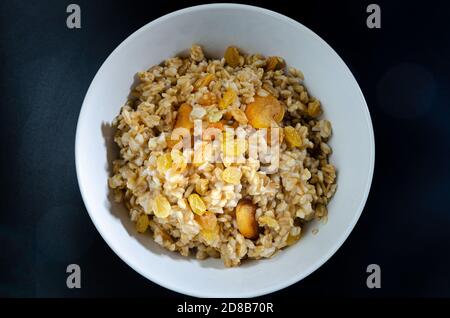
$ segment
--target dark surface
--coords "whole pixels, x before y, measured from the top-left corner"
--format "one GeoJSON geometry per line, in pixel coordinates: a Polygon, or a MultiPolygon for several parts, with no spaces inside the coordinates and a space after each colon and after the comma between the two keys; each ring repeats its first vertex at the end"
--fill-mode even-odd
{"type": "MultiPolygon", "coordinates": [[[[87,214],[78,189],[74,160],[74,142],[77,119],[86,90],[101,64],[115,47],[139,27],[164,14],[194,4],[171,1],[76,1],[82,8],[82,30],[70,30],[65,26],[67,1],[0,1],[1,134],[2,138],[1,175],[2,211],[0,218],[0,296],[48,297],[107,296],[164,296],[173,297],[179,295],[154,284],[137,274],[116,256],[99,235],[87,214]],[[71,263],[80,264],[82,271],[82,289],[70,291],[66,286],[66,266],[71,263]]],[[[304,1],[298,9],[288,2],[276,1],[261,3],[255,1],[251,3],[275,10],[299,21],[313,30],[333,47],[348,65],[358,81],[369,105],[375,130],[376,146],[376,167],[371,193],[361,218],[348,240],[326,264],[304,280],[276,294],[282,296],[450,296],[450,214],[448,200],[450,196],[450,108],[449,104],[450,36],[449,28],[450,6],[443,4],[377,1],[382,11],[382,26],[380,30],[368,29],[365,24],[368,1],[342,2],[304,1]],[[382,272],[382,289],[371,290],[366,287],[366,266],[372,263],[380,264],[382,272]]]]}

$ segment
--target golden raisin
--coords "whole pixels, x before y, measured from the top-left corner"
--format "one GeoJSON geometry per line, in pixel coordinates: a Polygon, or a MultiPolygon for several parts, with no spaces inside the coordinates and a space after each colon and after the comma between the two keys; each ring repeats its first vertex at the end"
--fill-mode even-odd
{"type": "Polygon", "coordinates": [[[215,214],[210,212],[207,212],[201,215],[194,215],[195,221],[199,224],[202,229],[206,231],[210,231],[214,230],[217,226],[217,219],[215,214]]]}
{"type": "Polygon", "coordinates": [[[284,128],[284,133],[286,141],[289,147],[293,148],[295,147],[299,147],[302,145],[302,141],[301,137],[294,127],[288,126],[284,128]]]}
{"type": "Polygon", "coordinates": [[[219,102],[219,108],[223,109],[227,109],[226,108],[234,103],[237,97],[237,95],[235,91],[233,89],[229,88],[224,92],[224,93],[222,97],[219,102]]]}
{"type": "Polygon", "coordinates": [[[170,153],[166,153],[162,155],[161,155],[158,157],[156,162],[157,166],[157,170],[160,174],[164,174],[170,169],[172,165],[172,160],[171,155],[170,153]]]}
{"type": "Polygon", "coordinates": [[[255,220],[256,207],[250,200],[246,199],[241,199],[235,209],[237,226],[240,233],[245,237],[249,239],[253,239],[257,238],[258,234],[258,225],[256,219],[255,220]]]}
{"type": "Polygon", "coordinates": [[[211,92],[208,92],[204,94],[199,98],[198,103],[203,106],[208,106],[216,103],[216,96],[215,94],[211,92]]]}
{"type": "Polygon", "coordinates": [[[253,103],[248,104],[245,112],[248,120],[251,125],[255,128],[266,128],[270,127],[273,122],[277,123],[282,121],[284,114],[284,108],[281,104],[276,98],[270,95],[264,97],[256,96],[253,103]]]}
{"type": "Polygon", "coordinates": [[[301,235],[299,234],[294,236],[290,234],[289,234],[286,241],[287,245],[290,246],[297,242],[300,239],[301,235]]]}
{"type": "Polygon", "coordinates": [[[201,230],[200,232],[202,237],[206,242],[208,244],[212,244],[219,239],[219,227],[217,227],[213,230],[201,230]]]}
{"type": "Polygon", "coordinates": [[[245,113],[242,110],[238,108],[234,108],[231,110],[231,114],[236,121],[241,124],[246,125],[248,122],[248,120],[245,113]]]}
{"type": "Polygon", "coordinates": [[[197,90],[203,87],[207,87],[211,82],[212,81],[214,80],[215,76],[214,74],[210,74],[210,73],[197,80],[194,84],[194,90],[197,90]]]}
{"type": "Polygon", "coordinates": [[[142,233],[144,233],[147,229],[149,225],[149,219],[147,215],[145,214],[140,214],[138,218],[136,224],[136,228],[137,232],[142,233]]]}
{"type": "Polygon", "coordinates": [[[206,195],[206,194],[208,190],[209,180],[207,179],[201,179],[197,181],[195,185],[195,191],[201,195],[206,195]]]}
{"type": "Polygon", "coordinates": [[[235,47],[231,46],[226,49],[224,56],[226,63],[232,67],[236,67],[239,65],[240,61],[240,57],[239,50],[235,47]]]}
{"type": "Polygon", "coordinates": [[[188,201],[190,206],[192,210],[195,214],[201,215],[205,213],[206,211],[206,207],[203,201],[199,195],[195,193],[190,195],[189,194],[188,201]]]}
{"type": "Polygon", "coordinates": [[[317,117],[321,115],[322,113],[322,109],[319,101],[318,100],[314,100],[314,101],[308,103],[307,114],[312,117],[317,117]]]}
{"type": "Polygon", "coordinates": [[[266,71],[271,71],[283,69],[286,65],[284,59],[280,58],[282,57],[274,56],[272,56],[268,58],[266,62],[266,71]]]}
{"type": "Polygon", "coordinates": [[[242,176],[241,170],[235,167],[227,167],[222,173],[222,178],[225,182],[236,185],[240,183],[240,180],[242,176]]]}
{"type": "Polygon", "coordinates": [[[279,226],[277,221],[271,217],[269,216],[261,216],[259,219],[259,223],[265,225],[266,225],[272,228],[278,228],[279,226]]]}
{"type": "Polygon", "coordinates": [[[166,197],[160,194],[158,194],[153,201],[153,205],[152,207],[154,214],[158,217],[163,218],[167,218],[169,215],[171,211],[171,206],[169,202],[166,197]]]}
{"type": "Polygon", "coordinates": [[[175,171],[180,173],[184,171],[186,169],[187,165],[187,161],[182,152],[178,150],[174,149],[171,152],[172,166],[175,170],[175,171]]]}

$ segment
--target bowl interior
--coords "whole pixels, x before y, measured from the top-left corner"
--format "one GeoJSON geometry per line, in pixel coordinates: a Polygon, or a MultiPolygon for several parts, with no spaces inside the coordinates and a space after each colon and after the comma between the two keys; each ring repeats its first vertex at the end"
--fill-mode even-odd
{"type": "Polygon", "coordinates": [[[184,294],[206,297],[234,297],[262,295],[287,286],[303,278],[323,264],[339,247],[350,233],[362,210],[370,187],[374,162],[374,145],[371,121],[364,98],[352,74],[334,51],[313,32],[292,20],[273,12],[253,7],[237,5],[207,5],[182,10],[165,16],[146,25],[128,38],[110,55],[96,75],[85,98],[77,127],[76,152],[77,175],[83,199],[95,226],[112,249],[129,265],[144,276],[161,285],[184,294]],[[271,259],[247,262],[238,268],[225,269],[220,260],[199,261],[182,257],[161,248],[148,236],[137,235],[125,209],[110,200],[107,184],[109,173],[109,162],[115,157],[111,122],[125,102],[136,73],[186,50],[193,43],[201,44],[209,56],[221,57],[227,45],[235,45],[247,52],[283,56],[288,64],[303,70],[306,85],[311,94],[321,100],[325,111],[324,117],[332,122],[333,136],[330,143],[333,150],[331,160],[338,169],[338,191],[329,206],[328,224],[310,224],[300,242],[280,252],[271,259]],[[320,231],[314,236],[310,230],[317,227],[320,231]]]}

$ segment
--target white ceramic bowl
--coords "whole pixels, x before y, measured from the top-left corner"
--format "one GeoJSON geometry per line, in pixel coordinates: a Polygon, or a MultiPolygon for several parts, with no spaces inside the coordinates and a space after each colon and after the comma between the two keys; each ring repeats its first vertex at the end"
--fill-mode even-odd
{"type": "Polygon", "coordinates": [[[162,286],[181,293],[201,297],[247,297],[263,295],[281,289],[297,282],[317,269],[334,254],[347,238],[361,214],[369,192],[374,166],[374,139],[371,121],[367,106],[360,88],[346,65],[330,46],[308,28],[293,20],[277,13],[256,7],[233,4],[211,4],[184,9],[162,17],[144,26],[129,37],[113,51],[101,67],[93,80],[85,97],[79,118],[76,136],[76,170],[82,196],[91,218],[101,235],[118,256],[141,275],[162,286]],[[108,196],[108,165],[114,155],[111,122],[126,100],[136,72],[147,68],[179,53],[190,47],[192,43],[201,44],[209,56],[221,57],[226,47],[232,44],[249,52],[283,56],[289,64],[302,70],[305,76],[305,83],[311,94],[322,101],[326,118],[332,122],[334,133],[330,143],[333,149],[332,161],[338,169],[338,191],[329,206],[329,223],[311,226],[299,243],[278,253],[272,259],[246,262],[238,268],[224,268],[220,260],[211,259],[202,261],[183,257],[163,249],[153,242],[150,236],[137,235],[124,207],[113,203],[108,196]],[[318,235],[311,234],[312,227],[319,227],[318,235]]]}

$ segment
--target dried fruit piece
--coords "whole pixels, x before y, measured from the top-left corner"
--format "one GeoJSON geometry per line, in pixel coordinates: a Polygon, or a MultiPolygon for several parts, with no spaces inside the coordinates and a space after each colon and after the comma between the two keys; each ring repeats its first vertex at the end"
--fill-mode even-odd
{"type": "Polygon", "coordinates": [[[301,235],[302,234],[294,235],[296,236],[289,234],[287,238],[286,243],[289,247],[290,246],[297,242],[300,239],[301,235]]]}
{"type": "Polygon", "coordinates": [[[193,86],[194,86],[194,90],[197,90],[203,87],[207,87],[215,77],[215,75],[210,73],[201,78],[196,81],[193,86]]]}
{"type": "Polygon", "coordinates": [[[201,215],[205,213],[206,211],[206,207],[203,201],[199,195],[195,193],[190,195],[189,194],[188,201],[190,206],[193,212],[199,215],[201,215]]]}
{"type": "Polygon", "coordinates": [[[206,212],[202,215],[195,215],[194,217],[197,222],[200,226],[201,228],[200,233],[203,239],[209,244],[213,243],[215,241],[219,238],[219,228],[216,216],[212,213],[210,212],[206,212]]]}
{"type": "Polygon", "coordinates": [[[190,118],[190,114],[192,110],[193,109],[191,105],[187,103],[184,103],[179,107],[175,125],[175,128],[182,127],[189,129],[195,128],[194,127],[194,125],[190,118]]]}
{"type": "Polygon", "coordinates": [[[207,179],[201,179],[197,181],[195,185],[195,191],[201,195],[206,195],[206,194],[208,190],[209,180],[207,179]]]}
{"type": "Polygon", "coordinates": [[[234,103],[237,97],[237,95],[235,91],[233,89],[229,88],[224,92],[224,93],[222,97],[219,102],[219,108],[223,109],[227,109],[226,108],[234,103]]]}
{"type": "Polygon", "coordinates": [[[226,49],[224,56],[226,63],[232,67],[235,67],[239,65],[240,61],[240,57],[239,50],[235,47],[231,46],[226,49]]]}
{"type": "Polygon", "coordinates": [[[199,98],[198,103],[203,106],[207,106],[212,105],[216,103],[217,99],[215,94],[211,92],[208,92],[204,94],[199,98]]]}
{"type": "Polygon", "coordinates": [[[308,103],[307,114],[312,117],[317,117],[321,115],[322,113],[322,109],[319,100],[315,100],[313,101],[308,103]]]}
{"type": "Polygon", "coordinates": [[[300,135],[292,126],[288,126],[284,128],[284,132],[286,141],[289,147],[293,148],[296,147],[300,147],[302,144],[302,140],[300,135]]]}
{"type": "Polygon", "coordinates": [[[283,69],[286,65],[286,64],[283,58],[276,56],[272,56],[268,58],[266,62],[266,71],[271,71],[283,69]]]}
{"type": "Polygon", "coordinates": [[[281,104],[276,98],[271,95],[265,97],[257,96],[254,98],[254,102],[248,104],[245,113],[247,117],[250,124],[255,128],[266,128],[270,127],[273,122],[278,123],[283,119],[284,115],[284,108],[281,104]]]}
{"type": "Polygon", "coordinates": [[[279,226],[278,222],[276,220],[269,216],[261,216],[259,219],[259,223],[265,225],[266,225],[272,228],[278,228],[279,226]]]}
{"type": "Polygon", "coordinates": [[[217,226],[217,219],[215,214],[210,212],[205,212],[204,214],[200,215],[195,215],[194,217],[196,221],[200,226],[202,230],[209,231],[213,231],[217,226]]]}
{"type": "Polygon", "coordinates": [[[208,244],[212,244],[216,241],[219,240],[219,227],[216,227],[215,229],[211,231],[207,231],[203,230],[199,233],[201,233],[201,235],[206,242],[208,244]]]}
{"type": "Polygon", "coordinates": [[[136,223],[136,228],[137,232],[142,233],[144,233],[147,229],[149,225],[149,219],[147,215],[143,213],[144,214],[139,215],[139,216],[136,223]]]}
{"type": "Polygon", "coordinates": [[[171,211],[171,206],[169,202],[165,196],[160,194],[158,194],[153,201],[152,208],[153,211],[156,216],[162,218],[167,218],[169,215],[171,211]]]}
{"type": "Polygon", "coordinates": [[[178,150],[174,149],[171,151],[172,167],[175,171],[180,173],[184,171],[185,170],[187,165],[187,161],[182,152],[178,150]]]}
{"type": "Polygon", "coordinates": [[[222,173],[222,178],[225,182],[236,185],[240,183],[240,180],[242,176],[242,172],[236,167],[227,167],[222,173]]]}
{"type": "Polygon", "coordinates": [[[157,171],[161,174],[164,174],[171,168],[172,164],[172,160],[171,155],[170,153],[166,153],[160,156],[159,156],[156,162],[157,167],[157,171]]]}
{"type": "Polygon", "coordinates": [[[174,128],[171,135],[167,141],[167,145],[172,148],[180,141],[187,132],[187,131],[191,131],[194,127],[194,123],[190,120],[190,114],[192,110],[192,106],[187,103],[184,103],[179,107],[174,128]],[[179,130],[182,128],[186,129],[186,131],[179,130]],[[177,130],[177,128],[181,128],[177,130]]]}
{"type": "Polygon", "coordinates": [[[249,239],[255,239],[258,235],[258,225],[256,219],[255,220],[256,207],[250,200],[246,199],[241,199],[235,209],[236,215],[236,220],[238,229],[241,234],[245,237],[249,239]]]}
{"type": "Polygon", "coordinates": [[[245,113],[242,110],[238,108],[234,108],[231,110],[231,114],[236,121],[241,124],[246,125],[248,122],[248,120],[245,113]]]}
{"type": "Polygon", "coordinates": [[[220,122],[210,123],[209,123],[207,128],[214,128],[218,129],[222,131],[224,130],[224,124],[221,120],[220,122]]]}
{"type": "Polygon", "coordinates": [[[216,109],[212,109],[214,110],[209,111],[207,115],[207,119],[209,123],[216,123],[220,121],[222,119],[223,113],[222,111],[216,109]]]}

